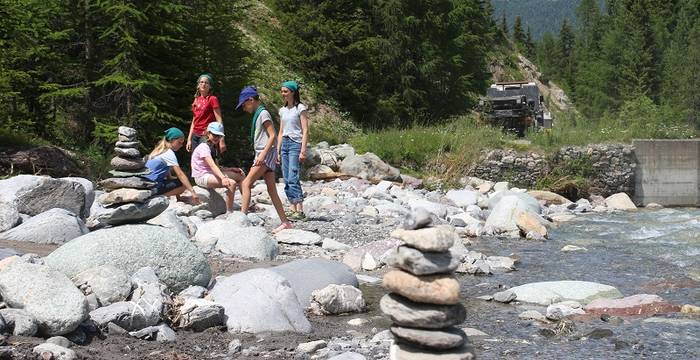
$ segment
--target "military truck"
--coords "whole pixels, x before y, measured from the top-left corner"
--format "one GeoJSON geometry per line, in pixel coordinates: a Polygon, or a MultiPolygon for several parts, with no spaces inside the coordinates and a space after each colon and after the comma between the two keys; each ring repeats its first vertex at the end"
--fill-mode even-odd
{"type": "Polygon", "coordinates": [[[537,129],[551,126],[551,117],[545,110],[544,101],[535,82],[516,81],[512,82],[498,82],[487,88],[486,97],[480,98],[479,109],[486,121],[492,124],[502,126],[505,131],[514,132],[520,137],[524,136],[526,129],[537,129]]]}

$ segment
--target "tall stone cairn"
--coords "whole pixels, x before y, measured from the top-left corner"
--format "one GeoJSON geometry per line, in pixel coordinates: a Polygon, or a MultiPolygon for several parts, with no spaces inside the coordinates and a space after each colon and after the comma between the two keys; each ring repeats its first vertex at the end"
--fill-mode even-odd
{"type": "Polygon", "coordinates": [[[168,199],[163,196],[154,196],[155,183],[143,177],[151,172],[145,166],[145,162],[138,148],[140,143],[137,138],[137,133],[135,129],[123,126],[119,126],[118,131],[118,140],[115,145],[114,151],[116,155],[110,162],[113,169],[110,173],[112,177],[103,180],[98,183],[106,192],[98,198],[98,202],[106,209],[95,216],[94,220],[101,225],[115,225],[144,222],[158,215],[168,207],[168,199]]]}
{"type": "Polygon", "coordinates": [[[460,284],[453,274],[459,263],[459,258],[449,250],[459,238],[453,228],[448,225],[432,226],[431,215],[421,208],[405,219],[402,228],[394,231],[391,236],[402,240],[405,244],[398,247],[388,258],[388,265],[395,267],[383,277],[383,284],[390,292],[381,299],[380,308],[393,322],[390,330],[396,341],[390,350],[390,360],[470,360],[476,358],[473,351],[467,344],[467,337],[463,331],[455,326],[463,322],[466,317],[466,310],[459,300],[460,284]]]}

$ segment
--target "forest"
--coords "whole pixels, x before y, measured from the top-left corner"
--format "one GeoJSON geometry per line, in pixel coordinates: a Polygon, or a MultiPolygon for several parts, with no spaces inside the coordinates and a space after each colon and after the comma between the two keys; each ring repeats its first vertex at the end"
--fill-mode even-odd
{"type": "MultiPolygon", "coordinates": [[[[545,34],[538,41],[518,16],[512,23],[496,11],[491,1],[477,0],[358,1],[354,0],[180,0],[176,1],[74,0],[0,0],[0,141],[7,145],[20,138],[107,157],[119,124],[139,128],[145,147],[150,147],[170,125],[188,129],[196,77],[203,72],[215,74],[215,93],[220,97],[227,133],[233,136],[231,157],[241,158],[240,151],[249,148],[246,138],[247,116],[233,110],[240,88],[255,83],[270,107],[280,106],[279,83],[290,78],[302,82],[302,98],[319,110],[314,120],[320,120],[328,113],[343,120],[326,127],[323,136],[312,136],[312,140],[349,141],[359,148],[397,159],[410,157],[409,145],[402,143],[413,129],[425,139],[444,138],[443,129],[455,128],[467,138],[438,141],[412,151],[426,158],[448,151],[477,154],[486,134],[469,114],[492,79],[488,69],[494,59],[513,59],[518,51],[539,64],[543,82],[553,81],[563,87],[579,111],[559,116],[559,125],[552,132],[527,135],[535,145],[555,146],[598,141],[626,141],[635,136],[672,138],[697,136],[700,113],[700,93],[696,85],[700,72],[700,0],[582,0],[575,9],[576,21],[563,20],[558,32],[545,34]],[[396,155],[383,150],[391,144],[399,144],[396,155]]],[[[488,137],[488,146],[505,146],[502,140],[488,137]]],[[[324,126],[318,121],[312,125],[312,134],[324,126]]]]}

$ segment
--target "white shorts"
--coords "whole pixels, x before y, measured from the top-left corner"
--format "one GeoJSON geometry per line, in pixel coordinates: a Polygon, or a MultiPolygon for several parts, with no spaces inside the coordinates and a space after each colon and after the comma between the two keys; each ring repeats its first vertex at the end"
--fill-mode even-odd
{"type": "Polygon", "coordinates": [[[201,186],[199,187],[207,188],[209,187],[208,183],[210,178],[215,175],[212,174],[206,174],[200,177],[194,178],[196,185],[201,186]]]}

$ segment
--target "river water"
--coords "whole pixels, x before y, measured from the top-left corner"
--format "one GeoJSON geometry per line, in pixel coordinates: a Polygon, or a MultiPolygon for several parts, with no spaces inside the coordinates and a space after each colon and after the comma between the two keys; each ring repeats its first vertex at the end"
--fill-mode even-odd
{"type": "Polygon", "coordinates": [[[485,332],[490,336],[470,338],[480,359],[637,359],[642,358],[665,359],[700,359],[700,317],[680,313],[641,317],[624,317],[621,323],[603,321],[596,317],[590,319],[574,321],[575,329],[570,334],[550,337],[541,334],[541,328],[554,328],[556,324],[545,325],[531,320],[520,320],[517,315],[526,310],[533,309],[545,313],[545,307],[516,304],[502,304],[475,299],[476,296],[493,294],[505,288],[538,281],[575,280],[590,281],[616,286],[625,296],[643,293],[656,294],[675,304],[700,305],[700,209],[664,209],[608,214],[585,214],[552,230],[548,241],[542,242],[493,238],[481,238],[468,247],[486,255],[519,256],[518,271],[487,276],[459,275],[468,315],[463,327],[472,327],[485,332]],[[613,335],[598,339],[583,336],[597,329],[611,330],[613,335]],[[569,244],[584,247],[588,251],[560,252],[562,247],[569,244]]]}

